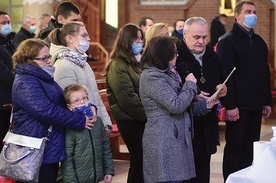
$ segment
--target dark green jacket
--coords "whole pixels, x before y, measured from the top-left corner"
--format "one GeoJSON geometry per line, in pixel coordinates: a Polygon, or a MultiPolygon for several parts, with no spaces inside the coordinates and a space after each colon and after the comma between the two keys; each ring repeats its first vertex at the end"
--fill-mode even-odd
{"type": "Polygon", "coordinates": [[[69,129],[66,130],[66,151],[67,159],[62,162],[61,171],[62,169],[63,181],[65,183],[94,183],[99,182],[104,179],[104,175],[114,175],[114,167],[112,155],[110,147],[110,142],[102,121],[99,116],[95,124],[90,131],[86,129],[80,131],[69,129]]]}
{"type": "Polygon", "coordinates": [[[112,114],[115,120],[136,120],[145,123],[146,121],[146,117],[143,105],[142,105],[139,94],[139,88],[140,74],[136,73],[131,65],[131,61],[129,56],[125,53],[121,51],[119,54],[120,55],[109,64],[111,64],[106,76],[107,90],[108,101],[111,109],[112,114]]]}

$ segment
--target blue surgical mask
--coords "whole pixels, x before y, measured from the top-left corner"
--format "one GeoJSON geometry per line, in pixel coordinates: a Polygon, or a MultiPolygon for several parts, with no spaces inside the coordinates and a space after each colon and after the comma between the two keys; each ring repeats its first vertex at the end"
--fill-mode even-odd
{"type": "Polygon", "coordinates": [[[30,26],[29,31],[30,33],[34,33],[36,30],[36,26],[30,26]]]}
{"type": "Polygon", "coordinates": [[[183,29],[179,29],[178,31],[177,29],[177,33],[181,36],[183,36],[183,29]]]}
{"type": "Polygon", "coordinates": [[[254,14],[247,14],[249,15],[245,15],[244,18],[243,24],[247,27],[249,28],[253,28],[257,23],[257,16],[254,14]]]}
{"type": "Polygon", "coordinates": [[[84,105],[79,107],[75,107],[73,111],[74,112],[82,113],[86,116],[91,117],[93,116],[93,113],[91,108],[92,104],[90,103],[86,104],[88,105],[84,105]]]}
{"type": "Polygon", "coordinates": [[[132,51],[135,55],[139,54],[142,50],[143,48],[143,44],[141,43],[132,43],[132,51]]]}
{"type": "Polygon", "coordinates": [[[80,40],[79,43],[79,45],[76,45],[73,43],[76,48],[78,51],[78,52],[82,54],[86,52],[89,48],[90,44],[90,42],[86,40],[80,40]]]}
{"type": "Polygon", "coordinates": [[[0,33],[5,36],[6,36],[12,32],[12,28],[10,24],[4,24],[6,25],[2,25],[1,32],[0,33]]]}

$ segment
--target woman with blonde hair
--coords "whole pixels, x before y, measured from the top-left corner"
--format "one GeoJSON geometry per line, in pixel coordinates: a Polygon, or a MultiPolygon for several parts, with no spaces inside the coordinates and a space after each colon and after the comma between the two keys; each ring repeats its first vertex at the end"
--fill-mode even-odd
{"type": "Polygon", "coordinates": [[[157,23],[153,24],[146,32],[145,37],[145,47],[146,47],[151,39],[156,36],[169,36],[168,27],[166,23],[157,23]]]}

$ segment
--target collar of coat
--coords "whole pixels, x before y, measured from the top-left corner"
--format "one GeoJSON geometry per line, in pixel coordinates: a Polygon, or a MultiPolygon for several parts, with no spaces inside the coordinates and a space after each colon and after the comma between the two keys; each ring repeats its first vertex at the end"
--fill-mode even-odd
{"type": "MultiPolygon", "coordinates": [[[[183,59],[183,57],[188,58],[188,59],[194,61],[192,62],[197,62],[197,61],[192,53],[191,53],[184,40],[182,39],[179,44],[178,47],[179,59],[183,59]]],[[[207,45],[206,46],[205,52],[202,58],[203,63],[205,59],[209,56],[213,54],[215,54],[215,53],[213,49],[214,48],[212,48],[207,45]]]]}
{"type": "Polygon", "coordinates": [[[31,75],[45,81],[49,82],[53,82],[54,80],[48,73],[38,66],[26,64],[20,63],[18,63],[16,67],[16,74],[24,74],[31,75]]]}

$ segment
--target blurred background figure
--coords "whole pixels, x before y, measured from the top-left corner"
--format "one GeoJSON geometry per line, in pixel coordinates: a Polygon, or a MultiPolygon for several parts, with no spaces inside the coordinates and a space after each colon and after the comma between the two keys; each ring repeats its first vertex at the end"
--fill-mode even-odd
{"type": "Polygon", "coordinates": [[[44,28],[46,28],[49,22],[52,18],[52,16],[50,14],[46,13],[43,14],[39,17],[38,24],[39,31],[44,28]]]}
{"type": "Polygon", "coordinates": [[[146,32],[145,39],[145,47],[147,46],[152,38],[160,35],[161,36],[169,36],[169,34],[168,27],[166,23],[157,23],[153,24],[146,32]]]}
{"type": "Polygon", "coordinates": [[[36,25],[36,21],[34,17],[28,15],[23,17],[22,26],[19,31],[15,36],[14,38],[14,42],[18,45],[24,40],[26,39],[35,37],[36,25]]]}
{"type": "Polygon", "coordinates": [[[227,15],[223,14],[220,14],[220,15],[214,18],[211,23],[210,33],[211,39],[210,37],[210,42],[207,44],[211,47],[214,47],[218,41],[219,37],[225,34],[226,30],[225,29],[225,25],[227,21],[228,18],[227,15]]]}
{"type": "Polygon", "coordinates": [[[173,31],[171,36],[174,37],[178,38],[179,39],[183,38],[183,31],[185,23],[185,20],[183,19],[179,19],[175,21],[173,25],[174,27],[174,31],[173,31]]]}
{"type": "Polygon", "coordinates": [[[144,35],[146,33],[147,29],[153,25],[154,23],[154,19],[150,17],[142,17],[139,21],[139,26],[142,30],[144,35]]]}

